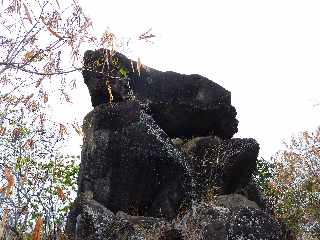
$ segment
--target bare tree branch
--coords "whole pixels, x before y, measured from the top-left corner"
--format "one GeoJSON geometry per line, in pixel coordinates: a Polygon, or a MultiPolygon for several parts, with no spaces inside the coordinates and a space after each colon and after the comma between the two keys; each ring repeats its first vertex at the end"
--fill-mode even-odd
{"type": "Polygon", "coordinates": [[[26,69],[20,65],[21,64],[16,63],[0,62],[0,66],[1,65],[5,66],[6,69],[10,69],[10,68],[19,70],[24,72],[33,74],[37,75],[46,76],[60,75],[64,74],[68,74],[73,72],[80,71],[83,69],[81,68],[76,68],[76,67],[73,69],[65,71],[59,71],[51,73],[47,73],[43,72],[35,71],[27,69],[26,69]]]}

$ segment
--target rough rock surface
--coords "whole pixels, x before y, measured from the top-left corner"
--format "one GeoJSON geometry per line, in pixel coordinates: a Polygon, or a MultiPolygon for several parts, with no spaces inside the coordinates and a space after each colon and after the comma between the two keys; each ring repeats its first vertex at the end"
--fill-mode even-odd
{"type": "Polygon", "coordinates": [[[272,240],[281,239],[282,234],[280,225],[276,222],[268,215],[264,212],[260,210],[256,210],[251,208],[239,208],[232,212],[230,219],[228,232],[229,238],[227,239],[233,240],[244,239],[248,240],[265,239],[272,240]]]}
{"type": "MultiPolygon", "coordinates": [[[[69,240],[127,240],[156,239],[160,239],[159,237],[164,236],[173,229],[170,223],[165,220],[160,218],[133,216],[128,215],[125,213],[120,211],[115,214],[99,203],[92,199],[92,193],[90,197],[86,196],[87,192],[79,196],[76,200],[72,211],[69,215],[69,220],[66,226],[66,234],[69,240]]],[[[174,238],[166,238],[166,240],[174,240],[174,238]]]]}
{"type": "Polygon", "coordinates": [[[281,227],[276,220],[271,217],[259,190],[252,180],[252,175],[255,171],[259,145],[254,139],[231,138],[237,130],[236,110],[231,105],[230,92],[200,75],[184,75],[172,72],[162,72],[141,66],[116,52],[111,58],[109,50],[88,51],[85,55],[83,75],[89,90],[94,108],[83,120],[84,140],[82,149],[77,198],[68,216],[65,232],[69,240],[244,240],[283,240],[281,227]]]}
{"type": "Polygon", "coordinates": [[[239,194],[230,194],[228,195],[222,195],[216,196],[212,202],[217,206],[225,207],[226,208],[233,209],[239,207],[247,207],[251,208],[260,209],[260,207],[253,201],[251,201],[244,196],[239,194]]]}
{"type": "Polygon", "coordinates": [[[150,113],[159,126],[172,138],[179,137],[204,136],[210,134],[216,135],[227,139],[232,137],[237,131],[236,109],[231,105],[231,93],[222,87],[206,78],[199,75],[186,75],[173,72],[163,72],[147,67],[141,67],[137,69],[137,62],[131,60],[119,53],[116,53],[110,58],[110,52],[102,49],[95,51],[86,51],[84,59],[84,67],[83,76],[91,96],[92,105],[96,106],[107,102],[110,97],[106,82],[107,80],[111,90],[114,101],[124,101],[129,99],[133,96],[142,102],[149,105],[150,113]]]}
{"type": "Polygon", "coordinates": [[[190,168],[183,154],[177,150],[168,137],[155,123],[151,117],[144,112],[140,104],[134,101],[99,105],[85,117],[83,128],[84,132],[84,140],[81,157],[81,166],[78,183],[79,187],[79,193],[89,191],[93,192],[94,199],[113,211],[121,210],[131,214],[151,216],[158,216],[173,217],[188,200],[188,195],[191,188],[190,168]]]}
{"type": "Polygon", "coordinates": [[[240,194],[244,196],[250,200],[254,202],[262,209],[267,212],[271,214],[272,212],[271,207],[263,193],[260,187],[253,181],[255,180],[251,180],[248,184],[238,186],[238,187],[235,191],[235,193],[240,194]]]}
{"type": "Polygon", "coordinates": [[[191,164],[195,172],[196,180],[200,195],[207,193],[210,188],[214,187],[217,193],[224,194],[234,193],[238,186],[247,184],[251,181],[251,177],[256,169],[256,162],[259,150],[259,144],[253,139],[242,139],[236,138],[227,140],[223,140],[215,136],[211,136],[207,137],[199,137],[192,139],[181,146],[181,150],[191,157],[191,164]]]}
{"type": "Polygon", "coordinates": [[[229,207],[224,207],[218,206],[216,202],[201,203],[196,205],[179,217],[171,221],[159,218],[139,216],[130,216],[123,212],[113,213],[103,206],[92,199],[86,197],[80,196],[75,203],[74,209],[77,209],[77,213],[73,215],[75,220],[72,224],[67,225],[68,238],[72,240],[76,239],[101,240],[187,240],[237,240],[241,239],[252,240],[281,240],[281,234],[280,225],[268,215],[255,207],[252,209],[252,202],[243,197],[239,200],[238,196],[230,195],[220,196],[229,203],[229,207]]]}
{"type": "Polygon", "coordinates": [[[267,214],[260,210],[255,208],[247,207],[253,204],[247,200],[233,202],[234,196],[232,195],[227,195],[222,197],[230,203],[230,206],[238,206],[229,208],[217,206],[215,202],[201,203],[194,206],[192,211],[185,214],[175,227],[180,230],[185,238],[183,239],[198,240],[217,240],[215,239],[224,240],[237,240],[241,239],[250,240],[280,240],[282,235],[279,224],[275,221],[267,214]],[[232,198],[228,200],[229,196],[232,198]]]}

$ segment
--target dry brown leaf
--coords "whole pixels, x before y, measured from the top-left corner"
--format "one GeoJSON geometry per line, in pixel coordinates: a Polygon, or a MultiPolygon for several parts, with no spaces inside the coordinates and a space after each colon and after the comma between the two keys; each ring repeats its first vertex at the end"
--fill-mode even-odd
{"type": "Polygon", "coordinates": [[[4,176],[7,182],[7,186],[5,188],[5,197],[9,198],[11,196],[13,187],[14,185],[14,177],[11,169],[7,167],[6,167],[4,172],[4,176]]]}
{"type": "Polygon", "coordinates": [[[45,92],[43,96],[44,103],[47,103],[48,101],[48,94],[45,92]]]}
{"type": "Polygon", "coordinates": [[[32,235],[32,240],[41,240],[41,233],[43,222],[43,220],[41,216],[39,216],[36,222],[32,235]]]}
{"type": "Polygon", "coordinates": [[[316,132],[316,140],[320,142],[320,126],[316,132]]]}
{"type": "Polygon", "coordinates": [[[40,16],[40,18],[45,25],[47,25],[45,21],[45,18],[42,16],[40,16]]]}
{"type": "Polygon", "coordinates": [[[22,102],[26,105],[27,105],[29,101],[34,95],[35,94],[31,94],[31,95],[25,97],[24,101],[22,102]]]}
{"type": "Polygon", "coordinates": [[[317,159],[318,157],[320,161],[320,149],[315,147],[316,146],[312,146],[311,150],[317,157],[317,159]]]}
{"type": "Polygon", "coordinates": [[[29,11],[26,5],[23,3],[24,8],[25,12],[26,15],[30,23],[32,24],[32,19],[29,11]]]}
{"type": "Polygon", "coordinates": [[[115,39],[115,35],[113,33],[106,31],[105,31],[100,40],[100,45],[104,46],[106,48],[111,47],[112,50],[114,50],[115,39]]]}
{"type": "Polygon", "coordinates": [[[76,132],[79,136],[82,136],[82,131],[81,127],[80,127],[76,124],[72,124],[72,125],[76,132]]]}
{"type": "Polygon", "coordinates": [[[42,77],[38,79],[36,84],[35,87],[38,88],[41,84],[44,79],[44,77],[42,77]]]}
{"type": "Polygon", "coordinates": [[[33,147],[33,145],[34,143],[32,139],[28,139],[24,145],[24,148],[28,149],[32,149],[33,147]]]}
{"type": "Polygon", "coordinates": [[[58,38],[61,39],[63,38],[58,34],[58,33],[54,31],[48,26],[47,27],[48,31],[53,35],[58,38]]]}
{"type": "Polygon", "coordinates": [[[23,62],[30,62],[33,58],[35,54],[34,51],[29,51],[25,53],[23,58],[23,62]]]}
{"type": "Polygon", "coordinates": [[[6,128],[1,126],[0,127],[0,136],[3,136],[5,134],[6,130],[6,128]]]}
{"type": "Polygon", "coordinates": [[[67,240],[67,238],[65,234],[61,232],[59,236],[59,240],[67,240]]]}
{"type": "Polygon", "coordinates": [[[307,144],[309,144],[309,140],[308,140],[310,137],[308,132],[306,130],[304,133],[303,131],[303,136],[305,141],[306,141],[307,144]]]}
{"type": "Polygon", "coordinates": [[[13,128],[12,134],[12,138],[15,140],[20,136],[21,130],[20,128],[15,128],[14,130],[13,128]]]}
{"type": "Polygon", "coordinates": [[[34,112],[38,109],[39,106],[36,101],[32,101],[30,105],[28,106],[31,111],[34,112]]]}
{"type": "Polygon", "coordinates": [[[27,174],[23,174],[20,179],[20,183],[23,185],[26,183],[27,179],[27,174]]]}
{"type": "Polygon", "coordinates": [[[57,193],[60,199],[63,201],[65,200],[65,195],[62,188],[58,187],[57,188],[57,193]]]}
{"type": "Polygon", "coordinates": [[[82,26],[81,27],[81,31],[85,30],[86,29],[91,26],[92,26],[92,22],[91,19],[87,18],[85,18],[86,20],[82,26]]]}
{"type": "Polygon", "coordinates": [[[60,137],[62,137],[67,134],[67,130],[65,126],[62,124],[61,123],[59,129],[59,133],[60,137]]]}
{"type": "Polygon", "coordinates": [[[4,233],[5,227],[7,223],[9,210],[7,208],[5,209],[4,209],[1,221],[0,222],[0,239],[3,239],[4,237],[4,233]]]}

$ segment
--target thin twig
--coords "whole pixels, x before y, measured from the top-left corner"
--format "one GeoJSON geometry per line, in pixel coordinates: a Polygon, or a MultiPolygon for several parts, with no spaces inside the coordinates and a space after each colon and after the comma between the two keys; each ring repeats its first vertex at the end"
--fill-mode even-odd
{"type": "Polygon", "coordinates": [[[17,63],[14,63],[0,62],[0,65],[2,65],[6,66],[7,69],[11,68],[15,69],[32,74],[44,76],[60,75],[67,74],[78,71],[80,71],[83,69],[81,68],[76,68],[76,67],[73,69],[65,71],[59,71],[51,73],[40,72],[36,71],[29,70],[24,68],[17,63]]]}

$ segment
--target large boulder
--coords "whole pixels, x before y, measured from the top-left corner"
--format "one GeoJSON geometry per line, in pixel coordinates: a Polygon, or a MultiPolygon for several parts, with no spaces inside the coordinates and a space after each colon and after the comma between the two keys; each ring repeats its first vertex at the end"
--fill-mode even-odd
{"type": "Polygon", "coordinates": [[[149,106],[150,113],[159,126],[172,138],[177,137],[205,136],[210,134],[219,136],[226,139],[231,138],[237,131],[238,122],[236,118],[236,110],[231,104],[231,93],[222,87],[207,78],[195,74],[189,75],[179,74],[171,71],[163,72],[148,67],[142,66],[138,63],[117,52],[112,53],[103,49],[95,51],[86,51],[84,58],[84,67],[83,74],[84,80],[90,92],[93,107],[110,101],[112,93],[112,101],[124,101],[134,98],[149,106]]]}
{"type": "Polygon", "coordinates": [[[192,211],[187,212],[184,216],[175,223],[175,228],[181,231],[181,233],[185,238],[182,239],[207,240],[237,240],[241,239],[250,240],[282,240],[282,234],[280,226],[278,222],[271,218],[272,217],[261,210],[256,208],[252,202],[244,199],[239,200],[235,195],[227,195],[222,197],[228,202],[229,207],[220,206],[214,201],[205,203],[204,202],[194,205],[192,211]]]}
{"type": "Polygon", "coordinates": [[[89,192],[87,192],[79,195],[74,203],[73,208],[68,217],[68,220],[66,225],[65,234],[68,240],[148,240],[152,239],[175,240],[174,236],[170,237],[169,233],[173,234],[174,229],[170,223],[164,219],[158,218],[139,216],[132,216],[120,211],[115,214],[104,206],[99,203],[92,198],[87,196],[89,192]]]}
{"type": "Polygon", "coordinates": [[[212,191],[221,194],[228,194],[233,193],[241,186],[248,184],[252,180],[252,175],[256,169],[256,165],[259,149],[259,144],[253,139],[244,139],[236,138],[225,140],[215,136],[210,136],[206,137],[200,137],[194,138],[179,146],[190,158],[192,167],[194,171],[195,178],[197,185],[197,191],[202,197],[212,191]]]}
{"type": "Polygon", "coordinates": [[[79,188],[78,193],[91,191],[95,200],[114,212],[123,211],[132,215],[139,215],[172,218],[178,213],[179,209],[188,204],[191,190],[191,170],[185,157],[172,143],[169,137],[157,126],[152,118],[146,114],[141,105],[135,101],[102,104],[98,106],[85,117],[83,126],[84,134],[84,139],[81,156],[81,165],[78,182],[79,188]]]}

